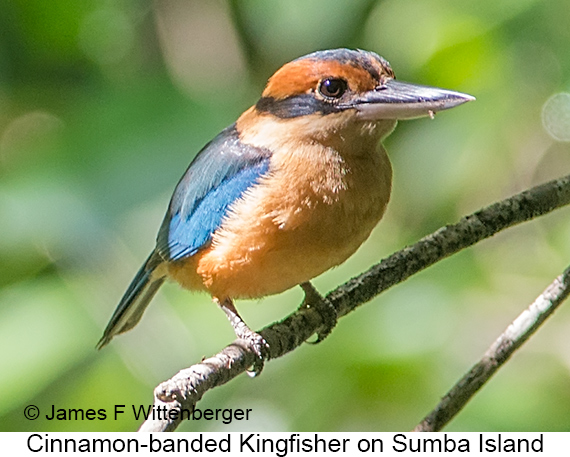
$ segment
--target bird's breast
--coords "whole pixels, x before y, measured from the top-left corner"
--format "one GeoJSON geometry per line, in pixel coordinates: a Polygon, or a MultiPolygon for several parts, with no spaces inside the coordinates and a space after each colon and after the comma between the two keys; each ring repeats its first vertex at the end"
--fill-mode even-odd
{"type": "MultiPolygon", "coordinates": [[[[273,154],[269,173],[232,205],[231,212],[214,234],[211,246],[187,261],[191,270],[195,270],[203,286],[215,297],[254,298],[277,293],[309,280],[345,260],[363,243],[382,216],[389,198],[391,183],[391,168],[384,149],[380,145],[362,154],[343,154],[334,148],[317,144],[300,144],[273,154]]],[[[179,269],[177,280],[189,288],[197,288],[195,275],[184,276],[183,269],[179,269]]]]}
{"type": "MultiPolygon", "coordinates": [[[[219,298],[256,298],[281,292],[309,280],[346,260],[367,238],[384,213],[391,191],[391,167],[384,148],[378,144],[378,136],[369,134],[352,139],[338,135],[336,141],[281,141],[273,150],[268,173],[249,189],[232,205],[229,213],[215,233],[209,246],[190,258],[171,266],[169,274],[183,286],[191,289],[202,288],[219,298]]],[[[272,138],[283,138],[272,134],[272,138]]]]}

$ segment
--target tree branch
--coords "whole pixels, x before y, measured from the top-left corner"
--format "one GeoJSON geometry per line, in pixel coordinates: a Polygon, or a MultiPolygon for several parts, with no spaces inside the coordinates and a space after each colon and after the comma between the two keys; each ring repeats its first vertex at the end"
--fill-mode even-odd
{"type": "MultiPolygon", "coordinates": [[[[368,270],[329,293],[326,298],[335,309],[339,318],[347,314],[385,290],[442,259],[512,226],[545,214],[570,203],[570,175],[533,188],[494,204],[461,219],[458,223],[444,227],[420,240],[415,244],[393,254],[368,270]]],[[[164,412],[162,420],[147,420],[138,431],[173,431],[182,420],[180,410],[192,411],[205,392],[212,388],[224,384],[246,370],[255,361],[255,356],[243,342],[237,340],[216,355],[178,373],[171,379],[160,384],[155,390],[155,407],[164,412]]],[[[298,310],[282,321],[271,325],[259,332],[269,344],[268,360],[280,357],[299,346],[313,334],[326,330],[327,323],[317,308],[302,305],[298,310]]]]}
{"type": "Polygon", "coordinates": [[[540,326],[570,294],[570,265],[561,275],[557,277],[533,303],[515,319],[490,347],[478,363],[474,365],[468,373],[449,391],[432,412],[427,415],[416,427],[413,431],[424,432],[439,431],[458,413],[475,394],[510,357],[540,326]]]}

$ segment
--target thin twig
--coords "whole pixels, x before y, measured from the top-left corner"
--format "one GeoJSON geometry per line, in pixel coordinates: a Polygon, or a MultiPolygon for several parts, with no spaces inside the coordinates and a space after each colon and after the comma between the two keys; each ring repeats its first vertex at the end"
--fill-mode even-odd
{"type": "Polygon", "coordinates": [[[414,431],[422,432],[439,431],[460,411],[475,394],[510,357],[540,326],[570,294],[570,265],[561,275],[557,277],[539,297],[524,311],[515,319],[490,347],[481,359],[461,380],[456,383],[435,408],[416,427],[414,431]]]}
{"type": "MultiPolygon", "coordinates": [[[[383,291],[431,265],[504,229],[545,214],[570,203],[570,175],[533,188],[494,204],[462,219],[456,224],[444,227],[414,244],[388,257],[367,271],[342,285],[328,294],[326,298],[334,307],[339,318],[347,314],[376,296],[383,291]]],[[[179,410],[192,411],[195,405],[207,390],[222,385],[246,370],[254,361],[256,356],[241,341],[237,340],[218,354],[196,365],[181,371],[169,380],[162,383],[155,389],[155,408],[165,411],[162,418],[154,420],[150,418],[141,426],[140,431],[173,431],[182,420],[179,410]]],[[[302,307],[282,321],[271,325],[259,332],[270,345],[267,360],[278,358],[298,347],[312,335],[326,330],[327,323],[316,307],[302,307]]]]}

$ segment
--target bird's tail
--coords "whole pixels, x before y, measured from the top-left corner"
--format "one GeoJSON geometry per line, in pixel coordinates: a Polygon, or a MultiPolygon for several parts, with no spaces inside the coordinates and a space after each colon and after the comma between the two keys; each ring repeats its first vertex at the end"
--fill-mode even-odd
{"type": "Polygon", "coordinates": [[[97,348],[100,349],[109,343],[114,336],[127,331],[134,327],[140,320],[146,308],[159,288],[165,280],[165,276],[157,276],[155,272],[157,268],[163,261],[158,253],[155,250],[149,257],[145,263],[138,272],[120,301],[107,326],[102,337],[97,344],[97,348]]]}

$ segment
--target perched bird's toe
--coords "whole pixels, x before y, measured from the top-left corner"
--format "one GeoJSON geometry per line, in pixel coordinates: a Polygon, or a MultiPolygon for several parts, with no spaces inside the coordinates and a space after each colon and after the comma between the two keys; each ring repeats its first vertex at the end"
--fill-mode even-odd
{"type": "Polygon", "coordinates": [[[251,368],[248,370],[248,374],[252,377],[259,375],[263,369],[265,360],[268,356],[269,346],[265,339],[258,333],[251,330],[243,320],[237,311],[231,299],[227,298],[221,300],[214,297],[214,300],[218,305],[226,314],[234,330],[236,336],[240,339],[246,341],[249,347],[257,357],[251,368]]]}
{"type": "Polygon", "coordinates": [[[319,294],[319,293],[310,282],[305,282],[300,285],[305,293],[305,297],[301,306],[303,308],[314,308],[322,317],[324,324],[321,330],[317,332],[317,340],[309,342],[311,344],[317,344],[323,341],[331,332],[336,325],[338,317],[337,311],[331,302],[326,298],[319,294]]]}
{"type": "Polygon", "coordinates": [[[248,331],[243,335],[238,336],[246,341],[247,341],[249,346],[254,353],[257,357],[256,361],[253,364],[248,370],[247,372],[250,377],[255,377],[259,375],[263,369],[265,361],[268,355],[269,346],[265,339],[259,334],[248,329],[248,331]]]}

